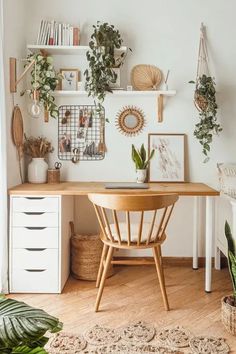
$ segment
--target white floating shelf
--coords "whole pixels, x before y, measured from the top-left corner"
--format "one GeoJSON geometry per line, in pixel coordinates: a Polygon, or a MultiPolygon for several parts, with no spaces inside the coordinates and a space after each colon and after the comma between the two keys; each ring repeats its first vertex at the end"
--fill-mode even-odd
{"type": "MultiPolygon", "coordinates": [[[[90,49],[89,46],[72,46],[46,45],[35,45],[27,44],[27,49],[33,53],[39,52],[40,50],[44,50],[51,55],[85,55],[86,52],[90,49]]],[[[119,50],[116,50],[117,53],[121,52],[125,52],[127,51],[127,47],[122,46],[119,50]]]]}
{"type": "MultiPolygon", "coordinates": [[[[121,96],[140,96],[155,97],[159,95],[170,96],[175,96],[176,94],[176,90],[171,90],[165,91],[167,90],[151,91],[132,91],[120,90],[116,90],[112,92],[114,93],[108,93],[108,95],[121,96]]],[[[85,91],[55,91],[54,93],[55,97],[59,97],[68,96],[66,97],[75,96],[87,96],[87,92],[85,91]]]]}

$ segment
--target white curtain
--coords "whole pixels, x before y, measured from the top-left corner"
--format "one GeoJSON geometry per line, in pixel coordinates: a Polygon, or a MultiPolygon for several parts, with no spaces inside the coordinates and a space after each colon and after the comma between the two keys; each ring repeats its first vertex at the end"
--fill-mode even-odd
{"type": "Polygon", "coordinates": [[[0,0],[0,293],[8,293],[8,250],[7,239],[8,241],[7,232],[7,171],[6,134],[6,122],[5,99],[4,69],[4,63],[3,50],[4,46],[3,41],[4,41],[3,18],[3,0],[0,0]]]}

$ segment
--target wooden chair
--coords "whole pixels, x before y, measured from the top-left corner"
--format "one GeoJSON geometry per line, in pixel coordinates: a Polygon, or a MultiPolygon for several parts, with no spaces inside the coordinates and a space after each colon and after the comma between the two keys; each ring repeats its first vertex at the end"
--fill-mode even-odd
{"type": "Polygon", "coordinates": [[[169,310],[169,306],[166,291],[161,256],[161,245],[166,238],[166,228],[175,204],[178,199],[178,195],[173,194],[157,195],[133,195],[111,194],[89,194],[88,197],[94,206],[101,230],[101,239],[104,245],[99,269],[97,278],[96,287],[99,287],[94,311],[98,311],[104,287],[107,272],[112,259],[114,249],[143,249],[152,248],[158,277],[165,308],[167,310],[169,310]],[[132,223],[131,218],[134,212],[138,213],[140,218],[138,223],[132,223]],[[145,222],[145,218],[150,212],[152,217],[150,222],[145,222]],[[123,214],[124,221],[119,220],[123,214]]]}

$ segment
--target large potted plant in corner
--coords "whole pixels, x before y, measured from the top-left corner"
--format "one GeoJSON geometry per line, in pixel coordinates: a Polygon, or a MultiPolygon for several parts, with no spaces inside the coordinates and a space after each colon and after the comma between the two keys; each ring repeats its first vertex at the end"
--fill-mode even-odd
{"type": "Polygon", "coordinates": [[[200,121],[196,124],[194,132],[194,136],[198,139],[202,147],[202,151],[205,156],[204,162],[207,162],[209,159],[210,145],[212,142],[214,133],[216,136],[222,131],[222,127],[220,125],[217,121],[217,109],[215,84],[215,80],[210,76],[203,74],[197,78],[197,81],[189,81],[196,85],[194,97],[194,101],[195,105],[199,112],[199,117],[200,121]]]}
{"type": "Polygon", "coordinates": [[[88,95],[94,98],[99,110],[101,109],[104,100],[107,92],[112,92],[112,86],[116,85],[117,75],[115,68],[120,68],[124,63],[127,52],[125,51],[117,52],[117,50],[121,48],[123,42],[119,30],[116,30],[114,26],[107,23],[101,23],[98,21],[96,25],[92,25],[94,30],[91,36],[91,39],[89,43],[90,50],[86,54],[89,66],[89,68],[84,72],[86,80],[85,88],[88,93],[88,95]]]}
{"type": "Polygon", "coordinates": [[[132,159],[135,164],[136,170],[137,179],[137,183],[144,183],[146,179],[147,175],[147,169],[151,159],[153,158],[155,152],[154,148],[151,152],[149,156],[150,157],[147,157],[146,148],[145,150],[144,144],[142,144],[140,149],[136,149],[132,143],[132,159]]]}
{"type": "Polygon", "coordinates": [[[2,295],[0,298],[0,351],[1,354],[19,353],[26,354],[47,354],[47,352],[44,348],[49,338],[45,336],[46,332],[56,333],[62,330],[62,323],[56,318],[46,313],[45,311],[31,307],[24,303],[16,300],[6,298],[2,295]]]}
{"type": "Polygon", "coordinates": [[[222,314],[221,312],[222,321],[224,325],[228,332],[229,332],[233,335],[236,336],[236,246],[233,238],[232,235],[230,227],[227,221],[226,220],[225,227],[225,235],[227,239],[228,247],[228,263],[229,271],[232,283],[233,290],[233,294],[222,298],[222,314]]]}

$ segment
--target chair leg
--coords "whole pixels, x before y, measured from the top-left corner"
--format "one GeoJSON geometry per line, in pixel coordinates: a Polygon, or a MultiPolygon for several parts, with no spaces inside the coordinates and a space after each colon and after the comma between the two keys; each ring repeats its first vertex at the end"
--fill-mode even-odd
{"type": "Polygon", "coordinates": [[[156,266],[157,273],[160,285],[162,295],[164,303],[165,308],[168,312],[170,310],[169,305],[165,286],[164,275],[162,271],[162,265],[161,265],[158,251],[156,247],[153,248],[153,253],[156,266]]]}
{"type": "Polygon", "coordinates": [[[102,296],[105,283],[106,277],[112,257],[114,249],[110,245],[108,252],[105,263],[101,279],[98,292],[96,301],[95,306],[95,311],[97,312],[99,309],[99,307],[101,299],[102,296]]]}
{"type": "Polygon", "coordinates": [[[103,249],[100,263],[98,272],[97,277],[96,284],[96,288],[98,288],[100,284],[102,274],[103,270],[103,262],[105,261],[108,249],[108,247],[105,243],[103,246],[103,249]]]}

